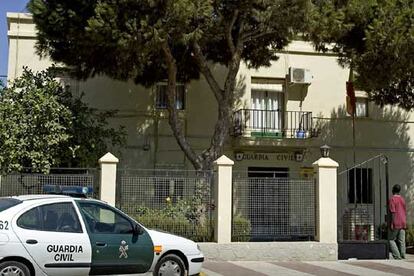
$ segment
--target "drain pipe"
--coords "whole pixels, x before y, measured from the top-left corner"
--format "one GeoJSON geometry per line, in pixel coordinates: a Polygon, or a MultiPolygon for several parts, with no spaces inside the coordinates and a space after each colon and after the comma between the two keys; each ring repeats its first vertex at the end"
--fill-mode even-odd
{"type": "Polygon", "coordinates": [[[389,248],[390,234],[391,220],[391,216],[389,208],[389,190],[390,192],[389,183],[389,160],[387,156],[383,155],[383,159],[382,160],[385,166],[385,175],[386,195],[386,206],[387,210],[386,214],[387,222],[387,260],[389,257],[389,248]]]}

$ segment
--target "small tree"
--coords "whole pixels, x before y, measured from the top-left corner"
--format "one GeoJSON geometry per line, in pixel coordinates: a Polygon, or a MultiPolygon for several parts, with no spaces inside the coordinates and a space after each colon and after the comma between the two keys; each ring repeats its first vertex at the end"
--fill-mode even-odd
{"type": "Polygon", "coordinates": [[[126,132],[123,126],[116,128],[108,127],[108,119],[116,115],[116,111],[106,111],[100,112],[95,109],[90,107],[82,101],[82,97],[72,97],[71,94],[65,94],[71,96],[66,99],[72,114],[71,128],[68,129],[69,139],[61,144],[59,148],[59,153],[57,158],[59,166],[68,167],[95,167],[99,158],[109,151],[109,147],[120,147],[126,145],[126,132]]]}
{"type": "Polygon", "coordinates": [[[356,73],[357,86],[361,89],[367,91],[375,102],[381,105],[388,104],[394,104],[406,109],[412,109],[414,105],[414,4],[413,0],[313,0],[312,20],[310,20],[310,37],[319,50],[327,50],[328,44],[339,56],[339,61],[343,66],[352,67],[356,73]]]}
{"type": "Polygon", "coordinates": [[[52,73],[48,71],[35,73],[25,68],[21,77],[11,82],[7,88],[2,88],[0,92],[0,164],[1,172],[19,171],[26,167],[30,167],[35,171],[48,172],[52,166],[95,166],[99,157],[105,153],[108,145],[122,145],[125,135],[122,129],[117,130],[107,127],[107,119],[110,114],[97,112],[82,102],[80,98],[73,98],[69,90],[64,88],[54,77],[52,73]]]}
{"type": "Polygon", "coordinates": [[[125,80],[132,79],[137,83],[149,86],[161,80],[168,79],[167,96],[170,126],[178,144],[196,170],[211,169],[213,162],[223,153],[225,142],[228,137],[235,100],[237,76],[241,62],[245,62],[251,67],[269,66],[271,62],[278,59],[276,52],[286,46],[293,37],[296,31],[301,30],[307,18],[309,0],[134,0],[102,0],[98,1],[80,0],[31,0],[28,6],[38,30],[38,49],[41,54],[49,55],[55,61],[62,62],[76,70],[78,77],[86,78],[98,74],[104,74],[113,78],[125,80]],[[204,76],[217,102],[216,121],[209,146],[201,151],[194,150],[186,136],[176,108],[176,81],[186,82],[198,78],[200,74],[204,76]],[[219,63],[227,67],[223,83],[215,76],[211,67],[212,63],[219,63]]]}

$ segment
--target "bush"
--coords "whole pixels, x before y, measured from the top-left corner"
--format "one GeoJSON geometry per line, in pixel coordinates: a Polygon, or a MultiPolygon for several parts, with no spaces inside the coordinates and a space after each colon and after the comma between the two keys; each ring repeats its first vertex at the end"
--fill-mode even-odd
{"type": "Polygon", "coordinates": [[[152,229],[165,231],[170,233],[190,239],[197,242],[207,242],[212,241],[213,237],[213,231],[211,225],[201,225],[193,223],[184,216],[179,214],[174,214],[174,216],[168,215],[166,214],[165,210],[146,209],[144,212],[135,216],[135,219],[146,227],[152,229]]]}
{"type": "Polygon", "coordinates": [[[409,225],[406,231],[406,242],[407,246],[414,246],[414,225],[409,225]]]}
{"type": "MultiPolygon", "coordinates": [[[[158,230],[164,231],[190,239],[197,242],[211,242],[214,237],[214,227],[213,222],[207,219],[205,223],[198,223],[189,218],[185,212],[180,211],[179,204],[176,207],[168,206],[162,209],[151,209],[147,207],[140,206],[135,209],[132,216],[139,222],[148,228],[158,230]]],[[[246,218],[239,216],[235,216],[233,219],[232,232],[232,242],[247,242],[250,240],[251,230],[251,222],[246,218]]]]}
{"type": "Polygon", "coordinates": [[[232,233],[232,241],[235,242],[247,242],[250,240],[251,228],[251,222],[247,219],[240,216],[236,216],[233,218],[232,233]]]}

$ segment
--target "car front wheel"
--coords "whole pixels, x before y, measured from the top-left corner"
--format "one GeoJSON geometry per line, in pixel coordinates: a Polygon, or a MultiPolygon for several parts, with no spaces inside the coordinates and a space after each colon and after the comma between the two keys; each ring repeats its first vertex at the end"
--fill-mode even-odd
{"type": "Polygon", "coordinates": [[[182,260],[177,256],[172,254],[162,257],[161,259],[157,264],[155,267],[153,276],[182,276],[186,275],[186,272],[184,264],[182,260]]]}
{"type": "Polygon", "coordinates": [[[5,262],[0,264],[0,276],[30,276],[30,272],[28,268],[25,264],[19,262],[11,261],[7,261],[5,262]]]}

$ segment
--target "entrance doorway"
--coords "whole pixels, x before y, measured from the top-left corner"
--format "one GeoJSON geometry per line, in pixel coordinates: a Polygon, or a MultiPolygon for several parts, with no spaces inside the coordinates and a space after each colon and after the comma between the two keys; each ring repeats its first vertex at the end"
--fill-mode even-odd
{"type": "Polygon", "coordinates": [[[249,187],[249,216],[251,223],[252,230],[251,235],[251,241],[266,241],[287,240],[290,238],[289,231],[289,168],[281,167],[248,167],[249,187]]]}
{"type": "Polygon", "coordinates": [[[285,179],[289,178],[289,168],[281,167],[249,167],[248,170],[248,177],[256,178],[254,177],[263,178],[280,178],[285,179]]]}

